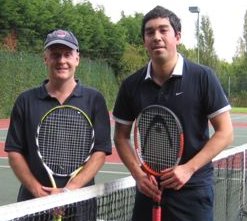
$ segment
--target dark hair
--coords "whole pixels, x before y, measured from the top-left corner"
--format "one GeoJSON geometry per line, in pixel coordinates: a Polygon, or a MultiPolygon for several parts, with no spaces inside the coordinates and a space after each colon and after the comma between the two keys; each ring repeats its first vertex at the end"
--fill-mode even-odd
{"type": "Polygon", "coordinates": [[[141,33],[144,40],[144,36],[145,26],[148,21],[152,19],[159,18],[168,18],[170,22],[170,23],[174,30],[176,35],[179,32],[181,32],[181,24],[180,20],[177,16],[176,14],[169,10],[161,6],[157,6],[154,8],[145,15],[142,22],[141,33]]]}

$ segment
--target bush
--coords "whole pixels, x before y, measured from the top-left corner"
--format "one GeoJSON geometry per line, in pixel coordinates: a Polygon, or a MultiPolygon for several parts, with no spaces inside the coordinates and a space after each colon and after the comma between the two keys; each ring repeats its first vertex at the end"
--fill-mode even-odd
{"type": "Polygon", "coordinates": [[[247,91],[241,91],[237,94],[233,95],[230,99],[231,105],[235,107],[247,107],[247,98],[246,100],[247,95],[247,91]]]}
{"type": "MultiPolygon", "coordinates": [[[[9,118],[12,107],[18,95],[25,90],[40,85],[47,76],[46,68],[43,62],[43,54],[32,54],[24,52],[12,52],[0,50],[0,65],[1,69],[0,82],[1,86],[0,95],[0,118],[9,118]]],[[[86,85],[97,88],[105,97],[109,111],[113,108],[114,103],[118,88],[113,72],[105,62],[101,61],[94,61],[84,58],[83,57],[77,71],[76,75],[84,85],[86,85]]]]}

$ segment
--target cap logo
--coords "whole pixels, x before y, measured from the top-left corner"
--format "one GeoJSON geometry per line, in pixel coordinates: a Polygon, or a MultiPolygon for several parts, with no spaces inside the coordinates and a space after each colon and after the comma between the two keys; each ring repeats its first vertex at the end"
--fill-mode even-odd
{"type": "Polygon", "coordinates": [[[65,38],[66,36],[66,32],[62,31],[56,31],[56,34],[58,38],[65,38]]]}

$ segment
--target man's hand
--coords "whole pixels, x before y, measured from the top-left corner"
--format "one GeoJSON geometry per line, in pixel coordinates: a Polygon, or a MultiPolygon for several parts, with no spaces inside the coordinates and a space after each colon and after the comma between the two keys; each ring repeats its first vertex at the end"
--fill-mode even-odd
{"type": "Polygon", "coordinates": [[[141,176],[136,179],[137,186],[140,192],[141,192],[147,196],[147,197],[151,198],[155,201],[159,202],[161,199],[162,192],[159,189],[158,184],[154,176],[149,176],[149,178],[146,174],[142,176],[141,176]]]}

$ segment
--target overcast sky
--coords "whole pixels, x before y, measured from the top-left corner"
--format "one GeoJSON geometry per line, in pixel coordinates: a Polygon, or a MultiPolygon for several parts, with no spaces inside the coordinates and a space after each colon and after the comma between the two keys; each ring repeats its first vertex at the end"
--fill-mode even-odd
{"type": "MultiPolygon", "coordinates": [[[[135,12],[146,13],[157,5],[160,5],[169,9],[176,13],[181,20],[182,24],[182,43],[186,45],[187,48],[194,48],[197,44],[197,39],[195,35],[196,27],[197,15],[188,11],[189,6],[198,6],[200,9],[200,16],[204,15],[209,17],[214,34],[215,42],[214,46],[216,50],[216,52],[220,59],[224,59],[231,62],[231,58],[235,55],[238,39],[243,36],[244,15],[247,10],[247,0],[234,0],[236,1],[228,0],[226,1],[220,0],[157,0],[147,1],[133,0],[89,0],[95,8],[99,5],[104,6],[106,16],[110,17],[113,22],[117,22],[121,17],[121,11],[124,11],[125,16],[134,15],[135,12]]],[[[83,2],[83,0],[74,0],[77,2],[83,2]]]]}

